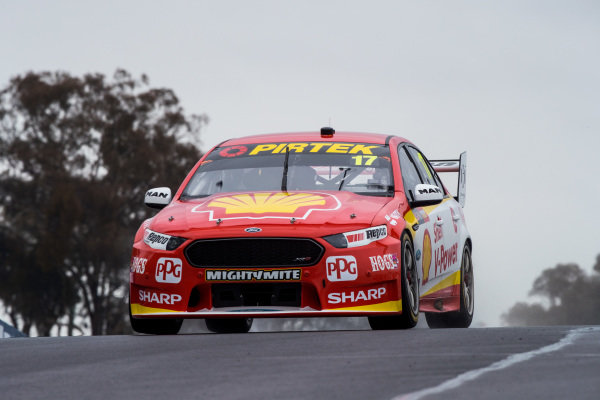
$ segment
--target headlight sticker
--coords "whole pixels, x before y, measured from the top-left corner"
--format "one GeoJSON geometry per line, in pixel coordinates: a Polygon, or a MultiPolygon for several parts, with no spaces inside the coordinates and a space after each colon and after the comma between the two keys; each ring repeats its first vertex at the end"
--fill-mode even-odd
{"type": "Polygon", "coordinates": [[[388,234],[386,225],[380,225],[380,226],[364,229],[343,233],[343,234],[346,239],[348,248],[363,246],[368,244],[385,238],[388,234]]]}
{"type": "Polygon", "coordinates": [[[165,250],[168,242],[171,236],[158,233],[146,228],[144,236],[144,242],[149,246],[154,249],[165,250]]]}
{"type": "Polygon", "coordinates": [[[144,235],[144,243],[150,247],[154,249],[161,250],[166,250],[170,251],[174,250],[187,240],[184,238],[158,233],[146,228],[144,235]]]}

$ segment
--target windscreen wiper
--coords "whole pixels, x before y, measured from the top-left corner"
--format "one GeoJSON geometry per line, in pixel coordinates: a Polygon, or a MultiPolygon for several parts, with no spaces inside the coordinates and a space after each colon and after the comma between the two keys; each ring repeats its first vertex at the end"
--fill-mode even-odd
{"type": "Polygon", "coordinates": [[[347,173],[353,168],[348,167],[346,168],[340,167],[339,169],[344,171],[343,174],[343,176],[340,182],[340,184],[338,190],[339,191],[341,191],[341,189],[345,181],[347,173]]]}
{"type": "Polygon", "coordinates": [[[283,174],[282,178],[281,191],[286,192],[287,192],[287,176],[288,172],[289,156],[289,147],[286,146],[286,152],[283,169],[283,174]]]}

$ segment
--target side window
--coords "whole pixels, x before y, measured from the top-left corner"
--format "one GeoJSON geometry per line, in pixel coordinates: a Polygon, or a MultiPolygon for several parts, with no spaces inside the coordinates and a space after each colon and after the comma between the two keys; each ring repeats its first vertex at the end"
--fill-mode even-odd
{"type": "Polygon", "coordinates": [[[417,184],[423,183],[421,179],[415,165],[409,156],[407,152],[407,148],[405,146],[401,146],[398,148],[398,152],[404,187],[406,194],[411,201],[414,200],[414,194],[413,192],[417,184]]]}
{"type": "Polygon", "coordinates": [[[410,146],[409,152],[417,167],[420,174],[423,177],[424,183],[435,185],[444,190],[444,187],[440,179],[437,174],[432,168],[429,163],[421,152],[414,148],[410,146]]]}
{"type": "Polygon", "coordinates": [[[423,183],[434,185],[436,184],[432,171],[429,168],[426,161],[425,161],[424,157],[419,151],[412,147],[408,147],[408,151],[412,160],[413,160],[421,177],[422,177],[423,183]]]}

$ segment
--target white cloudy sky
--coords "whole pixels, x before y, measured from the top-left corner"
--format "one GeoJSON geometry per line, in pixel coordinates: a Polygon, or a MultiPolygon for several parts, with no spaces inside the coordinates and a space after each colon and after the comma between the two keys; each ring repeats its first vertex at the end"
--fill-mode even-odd
{"type": "Polygon", "coordinates": [[[31,70],[62,70],[78,75],[89,72],[113,73],[118,66],[138,76],[146,72],[153,86],[174,88],[188,113],[206,113],[211,119],[202,136],[205,151],[225,138],[257,133],[314,130],[330,122],[338,130],[378,132],[403,136],[413,141],[431,158],[450,158],[467,149],[469,155],[467,203],[465,212],[474,241],[474,259],[476,270],[476,321],[480,324],[499,325],[499,316],[518,300],[525,300],[532,282],[542,269],[574,261],[589,271],[599,251],[597,203],[600,199],[598,155],[600,146],[600,1],[449,1],[311,1],[20,1],[0,0],[0,86],[4,87],[12,76],[31,70]]]}

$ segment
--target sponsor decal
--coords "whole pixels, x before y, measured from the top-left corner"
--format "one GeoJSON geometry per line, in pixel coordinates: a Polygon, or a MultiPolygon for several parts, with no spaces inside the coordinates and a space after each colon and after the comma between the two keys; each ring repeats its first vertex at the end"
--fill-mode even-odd
{"type": "Polygon", "coordinates": [[[450,248],[445,248],[443,244],[440,248],[435,250],[435,276],[439,275],[446,271],[451,265],[457,262],[458,247],[458,243],[454,243],[450,248]]]}
{"type": "Polygon", "coordinates": [[[377,256],[373,256],[369,257],[370,261],[371,261],[372,271],[375,272],[387,270],[393,270],[398,269],[399,260],[396,253],[392,253],[390,254],[386,254],[377,256]]]}
{"type": "Polygon", "coordinates": [[[145,267],[148,260],[145,258],[137,257],[133,257],[133,259],[130,267],[130,271],[134,273],[141,274],[145,273],[145,267]]]}
{"type": "Polygon", "coordinates": [[[392,225],[394,226],[397,225],[397,221],[390,216],[389,215],[385,215],[386,220],[392,225]]]}
{"type": "Polygon", "coordinates": [[[435,168],[433,169],[437,170],[437,167],[449,167],[458,168],[459,164],[458,161],[430,161],[430,164],[435,168]]]}
{"type": "Polygon", "coordinates": [[[297,257],[292,260],[294,262],[301,263],[305,262],[309,262],[312,258],[311,256],[307,256],[305,257],[297,257]]]}
{"type": "Polygon", "coordinates": [[[434,223],[434,243],[436,243],[441,240],[443,239],[443,231],[442,226],[441,226],[436,223],[435,225],[434,223]]]}
{"type": "Polygon", "coordinates": [[[213,221],[217,219],[253,219],[276,218],[301,220],[305,219],[314,211],[332,211],[341,208],[341,203],[334,195],[323,193],[315,193],[258,192],[246,194],[217,196],[195,207],[190,211],[198,213],[209,212],[209,220],[213,221]]]}
{"type": "Polygon", "coordinates": [[[262,231],[262,229],[257,227],[250,227],[245,229],[245,232],[250,233],[257,233],[262,231]]]}
{"type": "Polygon", "coordinates": [[[284,153],[287,151],[297,153],[326,153],[349,154],[358,154],[373,155],[372,149],[383,147],[379,145],[370,145],[351,143],[338,143],[316,142],[299,142],[295,143],[282,143],[260,144],[255,146],[249,153],[250,156],[260,154],[277,154],[284,153]]]}
{"type": "Polygon", "coordinates": [[[323,196],[305,193],[301,193],[288,195],[282,192],[276,193],[264,193],[237,195],[215,200],[208,204],[208,207],[220,207],[225,209],[225,214],[238,214],[243,213],[262,214],[267,212],[284,213],[293,213],[300,207],[307,206],[324,205],[325,203],[323,196]]]}
{"type": "Polygon", "coordinates": [[[377,288],[362,290],[347,290],[347,291],[328,293],[328,304],[337,304],[354,303],[360,301],[366,301],[379,300],[385,295],[386,291],[385,287],[381,287],[377,288]]]}
{"type": "Polygon", "coordinates": [[[357,279],[358,275],[356,258],[352,256],[331,256],[326,259],[327,280],[333,282],[340,281],[353,281],[357,279]]]}
{"type": "Polygon", "coordinates": [[[396,219],[400,219],[401,217],[401,215],[399,211],[397,210],[395,210],[390,214],[391,218],[396,219]]]}
{"type": "Polygon", "coordinates": [[[426,188],[418,189],[419,194],[438,193],[442,193],[441,189],[440,189],[437,187],[428,187],[426,188]]]}
{"type": "Polygon", "coordinates": [[[346,239],[348,243],[360,242],[365,240],[365,232],[361,232],[357,233],[349,233],[345,234],[346,239]]]}
{"type": "Polygon", "coordinates": [[[182,300],[182,296],[177,294],[162,293],[158,293],[140,289],[138,292],[139,301],[142,302],[152,303],[164,305],[173,305],[180,302],[182,300]]]}
{"type": "Polygon", "coordinates": [[[220,156],[229,158],[232,157],[236,157],[246,153],[249,149],[245,146],[230,146],[222,149],[219,153],[220,156]]]}
{"type": "Polygon", "coordinates": [[[369,228],[343,233],[346,239],[348,248],[362,246],[366,245],[375,241],[380,240],[387,237],[387,229],[386,225],[383,225],[375,227],[369,228]]]}
{"type": "Polygon", "coordinates": [[[155,278],[157,282],[168,283],[173,283],[175,284],[180,282],[182,277],[182,270],[183,268],[181,259],[175,258],[163,258],[165,257],[159,259],[156,265],[155,278]]]}
{"type": "Polygon", "coordinates": [[[430,221],[429,216],[426,211],[422,208],[416,208],[412,210],[414,215],[417,219],[419,224],[423,224],[430,221]]]}
{"type": "Polygon", "coordinates": [[[144,242],[149,246],[154,249],[165,250],[168,242],[171,236],[158,233],[146,228],[144,236],[144,242]]]}
{"type": "Polygon", "coordinates": [[[154,191],[151,190],[147,191],[145,196],[154,197],[164,198],[168,198],[169,197],[168,193],[159,191],[154,191]]]}
{"type": "Polygon", "coordinates": [[[416,252],[415,256],[417,261],[419,261],[421,257],[421,251],[419,248],[416,252]]]}
{"type": "Polygon", "coordinates": [[[428,281],[431,264],[432,258],[432,251],[431,240],[430,235],[428,230],[425,230],[424,234],[423,243],[423,260],[422,264],[423,280],[423,285],[428,281]]]}
{"type": "Polygon", "coordinates": [[[369,239],[378,240],[386,237],[387,235],[387,229],[385,226],[382,226],[378,227],[370,228],[366,229],[366,239],[369,240],[369,239]]]}
{"type": "Polygon", "coordinates": [[[254,269],[250,270],[238,269],[232,270],[221,269],[217,270],[205,270],[206,281],[281,281],[300,280],[302,273],[301,269],[287,269],[265,270],[258,270],[254,269]]]}
{"type": "Polygon", "coordinates": [[[427,173],[430,179],[433,180],[433,176],[432,175],[429,167],[423,156],[420,152],[417,152],[418,158],[423,166],[423,167],[427,173]]]}

